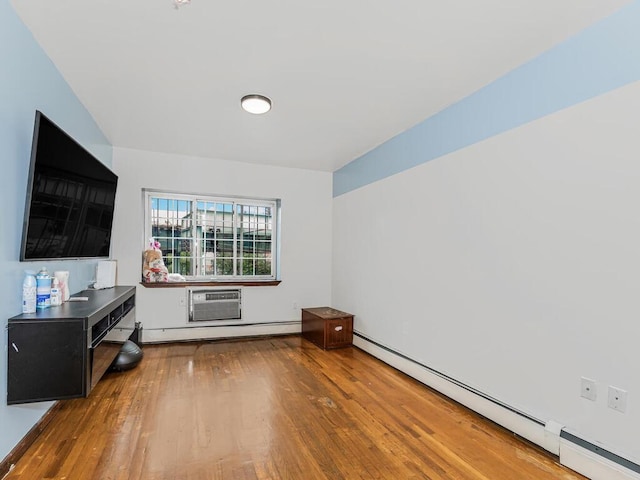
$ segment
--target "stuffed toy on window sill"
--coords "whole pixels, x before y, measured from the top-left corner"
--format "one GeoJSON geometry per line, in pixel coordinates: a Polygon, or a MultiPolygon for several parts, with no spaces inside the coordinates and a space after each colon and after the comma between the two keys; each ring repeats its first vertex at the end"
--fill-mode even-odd
{"type": "Polygon", "coordinates": [[[169,276],[167,267],[166,267],[162,258],[162,253],[160,250],[152,249],[144,250],[143,257],[143,268],[142,272],[143,282],[149,283],[168,282],[168,278],[169,276]]]}

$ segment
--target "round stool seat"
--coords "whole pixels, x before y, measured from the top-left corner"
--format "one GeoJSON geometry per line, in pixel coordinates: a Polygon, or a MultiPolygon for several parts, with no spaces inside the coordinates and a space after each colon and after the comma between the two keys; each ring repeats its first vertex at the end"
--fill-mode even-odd
{"type": "Polygon", "coordinates": [[[120,351],[110,366],[110,370],[117,371],[122,371],[131,369],[138,365],[138,363],[143,359],[143,351],[137,344],[130,340],[127,340],[122,346],[120,351]]]}

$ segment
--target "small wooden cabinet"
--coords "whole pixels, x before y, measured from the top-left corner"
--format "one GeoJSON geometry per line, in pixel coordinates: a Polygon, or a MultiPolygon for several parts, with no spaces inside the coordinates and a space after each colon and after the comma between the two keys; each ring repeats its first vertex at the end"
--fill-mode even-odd
{"type": "Polygon", "coordinates": [[[318,307],[314,308],[302,308],[302,337],[314,343],[324,349],[330,349],[351,346],[353,338],[353,315],[328,307],[318,307]]]}

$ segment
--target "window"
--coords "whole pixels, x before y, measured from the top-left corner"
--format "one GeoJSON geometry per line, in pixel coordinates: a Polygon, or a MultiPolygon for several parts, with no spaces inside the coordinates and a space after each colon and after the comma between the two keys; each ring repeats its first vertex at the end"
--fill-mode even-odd
{"type": "Polygon", "coordinates": [[[277,257],[279,236],[278,231],[279,200],[269,200],[213,197],[145,191],[145,239],[153,238],[160,243],[164,261],[170,273],[182,274],[187,280],[274,280],[279,277],[277,257]]]}

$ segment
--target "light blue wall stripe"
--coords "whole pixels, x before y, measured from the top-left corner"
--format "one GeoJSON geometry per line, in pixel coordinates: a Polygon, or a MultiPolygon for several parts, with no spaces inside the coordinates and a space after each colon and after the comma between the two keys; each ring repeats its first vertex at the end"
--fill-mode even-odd
{"type": "Polygon", "coordinates": [[[640,79],[640,1],[635,1],[611,16],[584,30],[577,35],[446,109],[393,138],[333,173],[333,193],[335,197],[403,171],[601,94],[640,79]]]}
{"type": "MultiPolygon", "coordinates": [[[[50,271],[70,270],[70,287],[74,292],[86,287],[95,277],[96,260],[23,263],[18,261],[19,255],[35,109],[41,110],[104,163],[110,166],[112,162],[112,147],[82,104],[16,14],[8,0],[0,0],[0,159],[2,167],[0,182],[3,204],[0,210],[0,223],[2,227],[2,240],[0,244],[0,290],[2,294],[0,313],[2,324],[21,311],[21,286],[24,269],[37,269],[46,265],[50,271]]],[[[2,342],[0,346],[0,459],[4,458],[50,406],[50,402],[12,406],[6,406],[7,340],[7,329],[2,327],[2,342]]]]}

